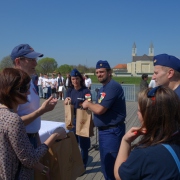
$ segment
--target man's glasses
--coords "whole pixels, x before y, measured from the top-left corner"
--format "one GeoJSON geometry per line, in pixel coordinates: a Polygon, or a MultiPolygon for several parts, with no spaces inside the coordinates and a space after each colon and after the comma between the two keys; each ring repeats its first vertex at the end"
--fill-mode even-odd
{"type": "MultiPolygon", "coordinates": [[[[147,93],[147,97],[150,98],[155,98],[155,95],[157,91],[161,86],[158,86],[152,89],[147,93]]],[[[151,99],[154,100],[156,99],[151,99]]]]}
{"type": "Polygon", "coordinates": [[[30,88],[30,84],[25,85],[27,86],[23,86],[18,89],[17,90],[21,93],[27,93],[28,92],[30,88]]]}
{"type": "Polygon", "coordinates": [[[34,61],[38,61],[38,58],[32,58],[20,57],[20,60],[23,60],[32,61],[30,62],[34,61]]]}

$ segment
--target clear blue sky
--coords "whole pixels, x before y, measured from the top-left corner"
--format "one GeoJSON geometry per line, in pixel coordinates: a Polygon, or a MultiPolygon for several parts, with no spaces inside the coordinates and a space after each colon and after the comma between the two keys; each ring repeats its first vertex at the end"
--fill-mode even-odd
{"type": "Polygon", "coordinates": [[[155,54],[166,53],[180,57],[180,0],[30,0],[0,0],[0,60],[11,53],[12,49],[17,45],[23,43],[28,43],[38,52],[44,53],[44,57],[49,57],[53,58],[57,61],[59,66],[63,64],[75,65],[82,64],[91,67],[95,67],[96,62],[101,59],[108,60],[112,68],[119,63],[127,63],[132,61],[132,46],[135,41],[137,48],[137,55],[148,54],[149,46],[153,42],[155,54]]]}

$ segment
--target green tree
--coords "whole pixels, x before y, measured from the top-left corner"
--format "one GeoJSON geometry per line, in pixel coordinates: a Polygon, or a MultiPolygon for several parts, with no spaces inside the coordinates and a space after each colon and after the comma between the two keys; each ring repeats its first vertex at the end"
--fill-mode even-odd
{"type": "Polygon", "coordinates": [[[73,68],[73,66],[65,64],[63,65],[61,65],[58,69],[57,67],[56,72],[60,72],[62,74],[70,73],[73,68]]]}
{"type": "Polygon", "coordinates": [[[55,71],[58,65],[54,58],[45,57],[45,58],[40,59],[37,64],[36,69],[37,72],[40,73],[46,74],[51,73],[55,71]]]}
{"type": "Polygon", "coordinates": [[[0,70],[1,70],[8,67],[13,67],[13,61],[12,61],[10,56],[7,56],[3,58],[0,63],[0,70]]]}

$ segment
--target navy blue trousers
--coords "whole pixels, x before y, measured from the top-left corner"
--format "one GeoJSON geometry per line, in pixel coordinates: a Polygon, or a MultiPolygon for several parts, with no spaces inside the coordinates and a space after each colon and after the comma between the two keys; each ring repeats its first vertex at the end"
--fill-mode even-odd
{"type": "Polygon", "coordinates": [[[87,164],[88,160],[88,150],[90,147],[90,138],[80,136],[76,135],[76,132],[74,127],[71,131],[72,131],[74,132],[78,143],[80,147],[81,153],[81,155],[85,169],[86,169],[87,164]]]}
{"type": "Polygon", "coordinates": [[[111,129],[103,130],[99,130],[99,146],[101,162],[101,169],[104,176],[105,180],[115,180],[114,173],[114,166],[115,162],[119,149],[122,138],[124,136],[125,132],[125,124],[122,125],[111,129]]]}

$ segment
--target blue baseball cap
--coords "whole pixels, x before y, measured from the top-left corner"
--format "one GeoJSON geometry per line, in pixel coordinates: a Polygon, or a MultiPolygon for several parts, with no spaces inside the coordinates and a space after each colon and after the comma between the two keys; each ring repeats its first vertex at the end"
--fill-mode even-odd
{"type": "Polygon", "coordinates": [[[99,60],[96,65],[96,69],[104,68],[109,69],[111,69],[109,63],[105,60],[99,60]]]}
{"type": "Polygon", "coordinates": [[[43,54],[36,52],[35,52],[33,48],[27,44],[21,44],[17,46],[12,50],[11,55],[11,59],[14,61],[16,58],[21,57],[34,58],[43,57],[43,54]]]}
{"type": "Polygon", "coordinates": [[[74,77],[81,76],[80,72],[76,69],[73,69],[70,74],[71,77],[74,77]]]}
{"type": "Polygon", "coordinates": [[[154,66],[158,65],[162,66],[169,67],[179,72],[180,72],[180,59],[179,59],[176,57],[171,55],[165,54],[160,54],[156,56],[154,56],[154,66]]]}

